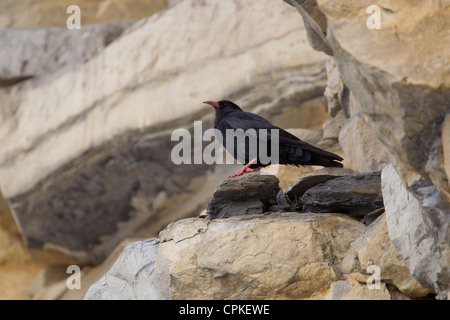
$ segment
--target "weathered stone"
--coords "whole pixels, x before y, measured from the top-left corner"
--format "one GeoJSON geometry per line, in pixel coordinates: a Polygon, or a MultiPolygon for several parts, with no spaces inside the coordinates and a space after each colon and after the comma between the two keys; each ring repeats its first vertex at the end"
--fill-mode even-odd
{"type": "Polygon", "coordinates": [[[80,288],[75,290],[68,289],[67,284],[68,277],[67,270],[68,264],[64,265],[48,265],[44,268],[44,272],[40,272],[32,281],[26,290],[29,294],[30,298],[34,300],[80,300],[84,298],[88,290],[92,285],[100,280],[113,266],[127,245],[130,243],[145,240],[141,238],[124,239],[101,264],[96,266],[89,266],[81,267],[81,271],[79,280],[80,288]],[[58,275],[60,280],[50,282],[48,279],[58,280],[58,275]]]}
{"type": "Polygon", "coordinates": [[[329,290],[324,298],[326,300],[391,300],[391,296],[388,291],[386,287],[385,283],[380,283],[380,289],[369,289],[366,284],[351,278],[349,279],[337,281],[332,283],[329,290]]]}
{"type": "Polygon", "coordinates": [[[435,290],[438,294],[438,298],[447,298],[450,284],[450,248],[449,207],[437,208],[430,205],[440,202],[435,199],[442,196],[432,184],[416,187],[417,194],[410,192],[403,182],[401,177],[392,165],[388,165],[382,172],[382,187],[386,213],[386,219],[390,237],[395,247],[412,274],[419,284],[425,288],[435,290]],[[425,199],[425,203],[430,203],[429,207],[425,207],[421,204],[425,199]],[[419,196],[425,198],[420,200],[419,196]]]}
{"type": "Polygon", "coordinates": [[[444,147],[441,139],[444,119],[450,108],[450,80],[448,76],[448,64],[449,52],[446,47],[449,39],[450,8],[439,3],[414,5],[407,1],[386,2],[379,6],[380,10],[381,29],[367,28],[368,15],[366,9],[373,4],[369,1],[341,1],[317,0],[319,10],[326,16],[327,24],[326,39],[315,38],[331,49],[344,85],[350,90],[350,99],[354,96],[356,111],[364,116],[388,156],[388,162],[393,164],[400,180],[392,184],[390,199],[395,218],[391,220],[386,213],[389,230],[397,230],[394,244],[416,279],[423,287],[437,289],[439,298],[446,297],[449,280],[447,268],[449,258],[447,246],[441,247],[442,239],[448,240],[448,177],[444,180],[442,156],[444,147]],[[426,236],[428,243],[417,243],[420,234],[426,236]],[[433,250],[428,250],[431,243],[437,244],[433,250]],[[400,240],[410,238],[417,240],[410,242],[400,240]],[[405,225],[398,229],[399,219],[405,225]],[[430,228],[418,228],[423,224],[430,228]],[[428,247],[424,251],[418,247],[428,247]]]}
{"type": "Polygon", "coordinates": [[[427,183],[428,179],[443,195],[443,197],[447,198],[448,202],[450,202],[450,188],[448,183],[448,179],[447,175],[445,171],[445,160],[444,155],[446,151],[446,147],[443,142],[443,139],[445,126],[443,126],[443,130],[442,137],[437,137],[431,147],[425,167],[425,174],[428,176],[427,179],[423,179],[422,183],[427,183]]]}
{"type": "Polygon", "coordinates": [[[418,284],[416,280],[412,277],[408,268],[403,261],[396,250],[389,237],[389,234],[384,214],[371,223],[367,228],[356,240],[352,242],[352,246],[357,250],[360,263],[363,270],[367,270],[369,266],[374,265],[380,268],[381,281],[393,284],[405,295],[411,297],[422,297],[432,292],[432,290],[424,288],[418,284]]]}
{"type": "Polygon", "coordinates": [[[305,101],[299,104],[299,101],[292,100],[290,101],[282,101],[282,108],[271,108],[270,112],[273,123],[282,128],[297,128],[315,130],[321,130],[323,123],[330,117],[327,111],[326,100],[323,96],[318,97],[318,98],[305,101]]]}
{"type": "Polygon", "coordinates": [[[4,198],[0,189],[0,300],[20,300],[29,299],[31,294],[29,288],[30,283],[33,279],[38,274],[45,268],[45,264],[33,260],[27,250],[24,246],[20,231],[14,220],[13,213],[8,203],[4,198]]]}
{"type": "Polygon", "coordinates": [[[355,172],[353,170],[344,168],[322,168],[322,169],[302,175],[299,179],[288,188],[286,195],[288,197],[293,201],[302,197],[305,192],[309,189],[319,184],[335,178],[354,174],[355,172]]]}
{"type": "Polygon", "coordinates": [[[133,22],[109,22],[96,25],[86,26],[79,30],[71,30],[61,27],[55,27],[28,29],[16,29],[6,28],[0,30],[0,41],[3,45],[0,55],[0,87],[5,86],[9,83],[14,84],[14,80],[16,80],[40,77],[46,75],[51,75],[65,68],[71,68],[88,60],[103,50],[107,46],[121,35],[126,28],[130,26],[133,22]]]}
{"type": "Polygon", "coordinates": [[[308,36],[308,40],[311,46],[316,50],[321,51],[329,55],[333,54],[331,47],[327,43],[326,37],[327,31],[327,21],[325,15],[317,8],[317,4],[316,0],[305,0],[301,1],[297,0],[283,0],[296,8],[302,17],[304,21],[308,36]]]}
{"type": "Polygon", "coordinates": [[[323,138],[325,141],[328,140],[332,142],[338,142],[339,135],[341,128],[346,121],[347,120],[345,116],[345,114],[343,110],[338,110],[340,111],[337,111],[334,117],[327,120],[323,125],[324,136],[323,138]]]}
{"type": "MultiPolygon", "coordinates": [[[[333,50],[333,57],[337,64],[343,80],[357,101],[359,110],[368,120],[377,138],[383,146],[393,164],[408,186],[420,176],[421,184],[427,184],[433,174],[426,167],[436,145],[436,140],[440,137],[444,118],[450,108],[450,91],[441,89],[450,87],[450,79],[447,74],[448,52],[445,45],[450,40],[450,36],[446,30],[449,23],[450,10],[436,3],[430,6],[426,5],[412,6],[410,2],[400,1],[383,5],[380,9],[382,28],[377,30],[367,28],[366,23],[368,16],[365,10],[371,3],[367,1],[339,1],[317,0],[319,8],[326,16],[329,29],[327,36],[328,43],[333,50]],[[399,36],[408,39],[407,45],[400,45],[399,36]],[[433,52],[444,52],[437,58],[433,52]],[[422,48],[434,48],[426,51],[422,48]],[[379,54],[382,47],[383,54],[379,54]]],[[[436,203],[435,207],[445,206],[445,202],[436,203]]],[[[436,187],[442,190],[442,186],[436,182],[436,187]]]]}
{"type": "Polygon", "coordinates": [[[350,104],[350,92],[343,82],[343,81],[336,64],[332,57],[327,57],[326,63],[327,77],[327,86],[324,92],[325,97],[327,98],[328,106],[328,112],[333,119],[339,111],[344,110],[345,118],[350,118],[353,114],[353,110],[350,110],[349,106],[350,104]]]}
{"type": "Polygon", "coordinates": [[[350,161],[354,170],[361,172],[377,170],[382,170],[385,165],[389,162],[389,155],[384,151],[383,147],[375,136],[373,131],[365,116],[360,113],[358,113],[345,122],[340,131],[339,138],[339,143],[341,147],[350,161]]]}
{"type": "Polygon", "coordinates": [[[112,296],[130,299],[143,298],[202,299],[301,299],[311,297],[315,292],[327,290],[331,283],[340,279],[342,273],[352,272],[356,265],[356,252],[349,244],[365,229],[362,224],[346,216],[321,214],[275,213],[268,215],[242,216],[210,221],[196,218],[182,220],[168,226],[160,235],[160,243],[153,261],[149,259],[141,262],[135,259],[125,260],[125,255],[136,255],[143,256],[146,247],[151,246],[153,251],[156,247],[147,241],[133,246],[139,246],[137,254],[124,253],[108,276],[90,289],[86,298],[93,299],[107,298],[112,296]],[[119,287],[114,284],[119,280],[113,279],[108,283],[112,275],[124,274],[119,287]],[[137,273],[140,278],[136,283],[136,273],[127,270],[142,271],[137,273]],[[136,284],[141,284],[142,292],[136,288],[136,284]]]}
{"type": "Polygon", "coordinates": [[[8,27],[21,28],[28,28],[50,26],[66,26],[68,20],[75,11],[66,12],[70,5],[76,5],[80,8],[81,20],[81,27],[83,28],[90,24],[108,21],[129,20],[135,20],[147,17],[159,11],[167,8],[169,0],[154,0],[150,1],[132,0],[102,0],[98,1],[82,0],[49,0],[43,1],[23,0],[19,2],[12,0],[2,0],[0,3],[0,28],[8,27]]]}
{"type": "Polygon", "coordinates": [[[159,240],[144,240],[146,241],[134,242],[126,246],[123,251],[109,271],[90,287],[84,298],[86,300],[139,300],[143,299],[148,300],[159,300],[168,298],[165,294],[159,291],[156,284],[158,280],[151,276],[154,270],[155,258],[159,244],[159,240]]]}
{"type": "Polygon", "coordinates": [[[381,190],[381,182],[380,178],[381,172],[369,172],[361,174],[334,178],[308,189],[301,198],[301,202],[303,205],[303,211],[324,212],[332,212],[347,213],[355,217],[363,216],[379,208],[383,207],[383,200],[381,190]]]}
{"type": "Polygon", "coordinates": [[[225,218],[233,216],[255,214],[267,212],[269,208],[277,204],[277,196],[280,190],[279,181],[276,176],[257,173],[251,173],[225,180],[215,191],[212,198],[206,207],[207,213],[207,219],[210,220],[217,218],[225,218]]]}

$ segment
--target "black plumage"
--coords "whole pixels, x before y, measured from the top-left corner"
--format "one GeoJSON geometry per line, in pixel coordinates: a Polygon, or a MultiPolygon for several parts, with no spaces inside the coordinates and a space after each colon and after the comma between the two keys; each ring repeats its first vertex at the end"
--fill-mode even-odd
{"type": "MultiPolygon", "coordinates": [[[[262,117],[256,114],[248,112],[244,112],[241,108],[232,102],[227,100],[223,100],[218,102],[210,101],[204,102],[215,107],[216,116],[213,127],[222,133],[224,147],[227,147],[226,133],[227,129],[231,129],[237,132],[234,138],[233,148],[226,148],[238,161],[248,164],[252,159],[249,144],[254,138],[258,143],[258,146],[265,142],[266,146],[267,154],[270,158],[271,142],[271,138],[277,129],[278,137],[278,146],[279,158],[277,162],[272,160],[268,163],[264,163],[257,155],[257,160],[248,167],[253,168],[257,168],[264,167],[271,164],[278,164],[298,166],[301,165],[317,165],[327,167],[344,167],[339,161],[344,160],[337,155],[313,146],[303,141],[286,131],[272,124],[262,117]],[[248,132],[245,138],[242,136],[245,132],[248,132]],[[236,143],[240,141],[245,141],[245,145],[242,143],[236,143]]],[[[256,154],[259,155],[259,146],[256,154]]]]}

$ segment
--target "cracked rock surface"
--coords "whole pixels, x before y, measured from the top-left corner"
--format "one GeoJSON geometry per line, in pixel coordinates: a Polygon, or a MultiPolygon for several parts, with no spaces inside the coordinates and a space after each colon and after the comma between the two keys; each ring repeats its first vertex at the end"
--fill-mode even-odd
{"type": "MultiPolygon", "coordinates": [[[[318,292],[325,292],[333,282],[343,280],[358,269],[357,252],[351,246],[351,242],[364,231],[364,224],[344,215],[304,213],[272,213],[231,217],[227,219],[216,219],[212,221],[196,218],[185,219],[171,224],[160,233],[159,240],[150,240],[132,243],[127,246],[110,271],[89,289],[85,299],[297,299],[313,298],[318,292]]],[[[384,287],[378,293],[389,295],[384,287]]]]}

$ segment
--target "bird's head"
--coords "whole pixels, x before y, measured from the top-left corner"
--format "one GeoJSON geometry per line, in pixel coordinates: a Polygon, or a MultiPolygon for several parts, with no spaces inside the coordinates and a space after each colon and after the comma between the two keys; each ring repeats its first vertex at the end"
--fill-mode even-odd
{"type": "Polygon", "coordinates": [[[241,110],[241,108],[232,102],[227,100],[222,100],[218,102],[212,101],[206,101],[202,103],[208,104],[216,108],[216,111],[229,112],[237,110],[241,110]]]}

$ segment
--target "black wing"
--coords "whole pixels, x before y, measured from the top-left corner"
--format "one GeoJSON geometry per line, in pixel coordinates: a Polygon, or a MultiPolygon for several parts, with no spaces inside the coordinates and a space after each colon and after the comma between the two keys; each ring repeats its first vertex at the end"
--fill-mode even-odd
{"type": "Polygon", "coordinates": [[[262,117],[256,114],[245,112],[236,112],[229,115],[221,121],[223,129],[241,129],[245,131],[252,129],[256,129],[256,139],[260,142],[265,142],[270,141],[274,133],[272,130],[278,130],[279,158],[279,164],[302,165],[319,165],[327,167],[342,167],[343,165],[336,161],[342,161],[343,159],[337,155],[313,146],[305,142],[288,132],[274,125],[262,117]],[[261,129],[267,129],[265,138],[261,136],[261,129]]]}

